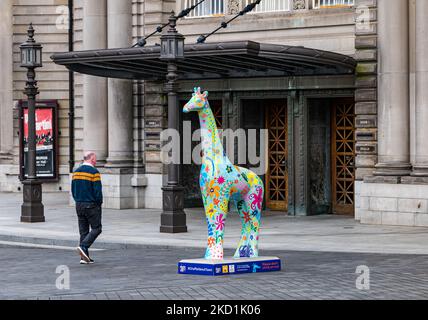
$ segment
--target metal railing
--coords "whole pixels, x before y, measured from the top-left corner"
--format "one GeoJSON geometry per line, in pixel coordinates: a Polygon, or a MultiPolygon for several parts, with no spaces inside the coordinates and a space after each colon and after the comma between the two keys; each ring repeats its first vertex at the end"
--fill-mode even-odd
{"type": "MultiPolygon", "coordinates": [[[[227,0],[206,0],[205,2],[193,10],[187,17],[203,17],[220,15],[224,15],[226,10],[226,4],[227,0]]],[[[292,0],[262,0],[259,5],[257,5],[251,13],[285,12],[293,10],[292,0]]],[[[310,0],[306,2],[310,9],[336,8],[340,7],[350,7],[355,4],[355,0],[310,0]]],[[[184,6],[189,7],[198,2],[198,0],[184,0],[184,6]]],[[[254,0],[241,0],[242,8],[249,4],[254,2],[254,0]]]]}
{"type": "MultiPolygon", "coordinates": [[[[270,12],[287,11],[291,11],[291,0],[262,0],[258,6],[254,9],[253,13],[270,12]]],[[[254,2],[254,0],[244,0],[244,6],[254,2]]]]}
{"type": "MultiPolygon", "coordinates": [[[[225,1],[223,0],[207,0],[199,6],[194,9],[188,16],[189,17],[202,17],[207,16],[224,15],[225,11],[225,1]]],[[[184,5],[185,7],[189,7],[196,4],[199,0],[185,0],[184,5]]]]}
{"type": "Polygon", "coordinates": [[[314,9],[330,8],[339,7],[349,7],[354,5],[354,0],[313,0],[312,7],[314,9]]]}

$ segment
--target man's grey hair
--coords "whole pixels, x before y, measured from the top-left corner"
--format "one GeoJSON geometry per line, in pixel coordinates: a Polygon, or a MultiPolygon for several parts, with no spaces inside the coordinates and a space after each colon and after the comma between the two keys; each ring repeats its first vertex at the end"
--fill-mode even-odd
{"type": "Polygon", "coordinates": [[[85,152],[84,155],[83,160],[86,161],[90,159],[97,154],[94,153],[96,152],[91,151],[87,151],[89,152],[85,152]]]}

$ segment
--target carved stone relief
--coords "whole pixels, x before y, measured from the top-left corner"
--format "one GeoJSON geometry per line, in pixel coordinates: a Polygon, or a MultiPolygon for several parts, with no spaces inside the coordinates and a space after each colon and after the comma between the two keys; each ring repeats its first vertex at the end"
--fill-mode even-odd
{"type": "Polygon", "coordinates": [[[230,15],[234,15],[238,13],[241,9],[241,2],[243,1],[237,0],[228,0],[227,2],[226,13],[230,15]]]}
{"type": "Polygon", "coordinates": [[[303,10],[307,9],[307,5],[306,0],[293,0],[293,10],[303,10]]]}

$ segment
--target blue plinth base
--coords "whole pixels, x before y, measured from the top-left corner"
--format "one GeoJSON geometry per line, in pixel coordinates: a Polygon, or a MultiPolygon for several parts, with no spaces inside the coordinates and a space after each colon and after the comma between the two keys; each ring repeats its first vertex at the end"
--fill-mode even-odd
{"type": "Polygon", "coordinates": [[[183,260],[178,263],[178,274],[185,274],[200,275],[211,276],[217,276],[250,273],[268,272],[281,271],[281,260],[276,257],[260,257],[258,258],[225,259],[223,260],[211,260],[201,259],[183,260]]]}

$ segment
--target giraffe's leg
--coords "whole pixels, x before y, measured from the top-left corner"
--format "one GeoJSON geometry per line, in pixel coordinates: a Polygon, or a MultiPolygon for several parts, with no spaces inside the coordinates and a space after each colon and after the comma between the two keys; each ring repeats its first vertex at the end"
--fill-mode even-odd
{"type": "Polygon", "coordinates": [[[205,255],[205,259],[210,259],[219,260],[223,259],[224,255],[223,251],[224,235],[225,224],[227,215],[228,200],[224,200],[221,204],[215,205],[211,203],[204,203],[205,209],[208,228],[208,240],[207,247],[205,255]]]}
{"type": "Polygon", "coordinates": [[[204,258],[207,259],[211,259],[214,254],[214,250],[215,238],[214,234],[215,226],[213,218],[212,220],[213,213],[214,215],[213,207],[210,206],[208,202],[204,196],[204,206],[208,231],[208,235],[207,246],[204,258]]]}
{"type": "Polygon", "coordinates": [[[250,195],[256,193],[256,188],[252,188],[249,193],[245,196],[240,205],[238,209],[239,214],[241,218],[242,224],[241,238],[234,256],[236,258],[249,257],[247,258],[258,257],[258,250],[259,232],[261,217],[261,209],[253,205],[253,200],[250,195]]]}
{"type": "Polygon", "coordinates": [[[258,249],[259,237],[259,231],[261,220],[261,211],[259,210],[254,210],[252,211],[251,222],[251,230],[248,237],[248,243],[250,255],[250,257],[258,257],[259,255],[258,249]]]}
{"type": "Polygon", "coordinates": [[[237,249],[233,258],[248,257],[249,255],[248,238],[248,234],[251,227],[250,209],[248,206],[246,201],[244,199],[235,202],[238,213],[241,219],[241,225],[242,223],[241,232],[241,237],[237,249]]]}

